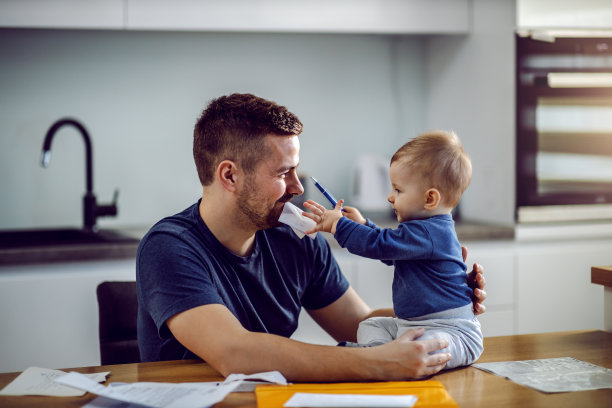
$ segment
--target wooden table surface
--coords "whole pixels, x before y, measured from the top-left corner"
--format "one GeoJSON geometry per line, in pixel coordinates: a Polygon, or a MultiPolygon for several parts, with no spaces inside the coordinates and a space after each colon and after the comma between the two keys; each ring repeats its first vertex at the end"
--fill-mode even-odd
{"type": "MultiPolygon", "coordinates": [[[[612,407],[612,389],[550,394],[545,394],[471,367],[451,370],[437,375],[431,378],[440,381],[455,400],[462,407],[511,407],[515,408],[540,407],[574,407],[583,408],[612,407]]],[[[612,333],[600,331],[577,331],[554,333],[493,337],[485,338],[485,350],[478,362],[521,360],[562,357],[571,357],[612,369],[612,333]]],[[[197,360],[178,361],[87,367],[64,369],[87,373],[111,371],[107,382],[198,382],[223,380],[217,371],[197,360]]],[[[10,397],[0,396],[0,407],[30,407],[34,406],[55,407],[80,407],[95,398],[91,393],[81,397],[10,397]]],[[[232,393],[223,401],[215,406],[220,408],[235,407],[256,407],[254,393],[232,393]]],[[[0,389],[12,381],[19,373],[0,373],[0,389]]]]}

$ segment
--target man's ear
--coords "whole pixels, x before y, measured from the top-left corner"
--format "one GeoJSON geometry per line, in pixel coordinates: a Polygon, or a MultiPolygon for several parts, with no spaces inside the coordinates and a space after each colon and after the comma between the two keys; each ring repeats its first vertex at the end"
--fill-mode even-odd
{"type": "Polygon", "coordinates": [[[424,208],[427,210],[432,210],[436,209],[439,205],[441,201],[441,195],[439,191],[435,188],[429,188],[425,193],[425,201],[424,208]]]}
{"type": "Polygon", "coordinates": [[[234,162],[230,160],[223,160],[217,167],[216,177],[220,182],[223,187],[228,191],[235,192],[236,190],[238,178],[238,168],[234,162]]]}

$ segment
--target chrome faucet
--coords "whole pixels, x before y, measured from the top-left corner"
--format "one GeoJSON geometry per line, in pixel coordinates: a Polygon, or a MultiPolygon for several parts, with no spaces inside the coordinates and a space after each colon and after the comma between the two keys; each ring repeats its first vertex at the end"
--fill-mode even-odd
{"type": "Polygon", "coordinates": [[[106,205],[98,205],[93,191],[92,148],[91,141],[88,133],[84,126],[75,119],[68,118],[64,118],[55,122],[48,130],[45,137],[42,149],[41,163],[44,168],[48,167],[51,157],[51,143],[57,131],[62,127],[66,125],[71,125],[79,130],[83,138],[85,145],[86,185],[86,191],[83,200],[83,221],[85,230],[93,231],[97,231],[96,222],[97,218],[101,216],[113,216],[117,215],[117,207],[118,189],[114,193],[113,203],[106,205]]]}

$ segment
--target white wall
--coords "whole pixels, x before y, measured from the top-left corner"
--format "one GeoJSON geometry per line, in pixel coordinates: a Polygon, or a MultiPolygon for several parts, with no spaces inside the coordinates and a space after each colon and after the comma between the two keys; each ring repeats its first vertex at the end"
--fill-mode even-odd
{"type": "Polygon", "coordinates": [[[0,188],[1,193],[0,229],[52,226],[81,226],[81,200],[84,190],[84,150],[79,135],[71,128],[63,128],[53,142],[51,166],[44,170],[39,163],[41,146],[46,130],[58,118],[70,115],[81,120],[92,135],[94,148],[94,187],[99,202],[110,202],[114,188],[120,188],[119,217],[99,220],[99,226],[146,226],[191,204],[201,193],[191,155],[192,128],[198,115],[210,99],[230,92],[251,92],[281,103],[296,113],[305,124],[302,140],[301,170],[318,178],[338,197],[347,197],[349,174],[353,159],[361,152],[377,152],[389,156],[395,149],[402,132],[423,128],[423,43],[421,38],[366,35],[262,34],[33,30],[10,30],[0,30],[0,137],[0,188]],[[399,106],[408,108],[400,118],[399,106]]]}
{"type": "Polygon", "coordinates": [[[439,36],[428,39],[426,45],[426,86],[428,98],[426,125],[431,128],[454,129],[457,133],[471,157],[473,166],[473,179],[461,202],[461,210],[465,218],[508,224],[513,224],[515,199],[514,187],[515,149],[515,90],[514,68],[515,62],[514,28],[515,14],[514,1],[500,0],[472,0],[472,32],[466,36],[439,36]]]}

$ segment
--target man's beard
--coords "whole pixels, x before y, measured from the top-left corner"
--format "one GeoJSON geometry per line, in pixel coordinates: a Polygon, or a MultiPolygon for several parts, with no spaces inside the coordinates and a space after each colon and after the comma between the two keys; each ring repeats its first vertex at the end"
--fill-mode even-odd
{"type": "Polygon", "coordinates": [[[282,212],[285,203],[291,200],[294,195],[287,193],[282,196],[279,200],[275,201],[271,208],[266,208],[268,202],[265,196],[260,194],[255,187],[255,183],[247,181],[244,190],[238,195],[239,204],[238,208],[242,215],[242,223],[254,226],[259,230],[271,228],[280,225],[278,220],[282,212]]]}

